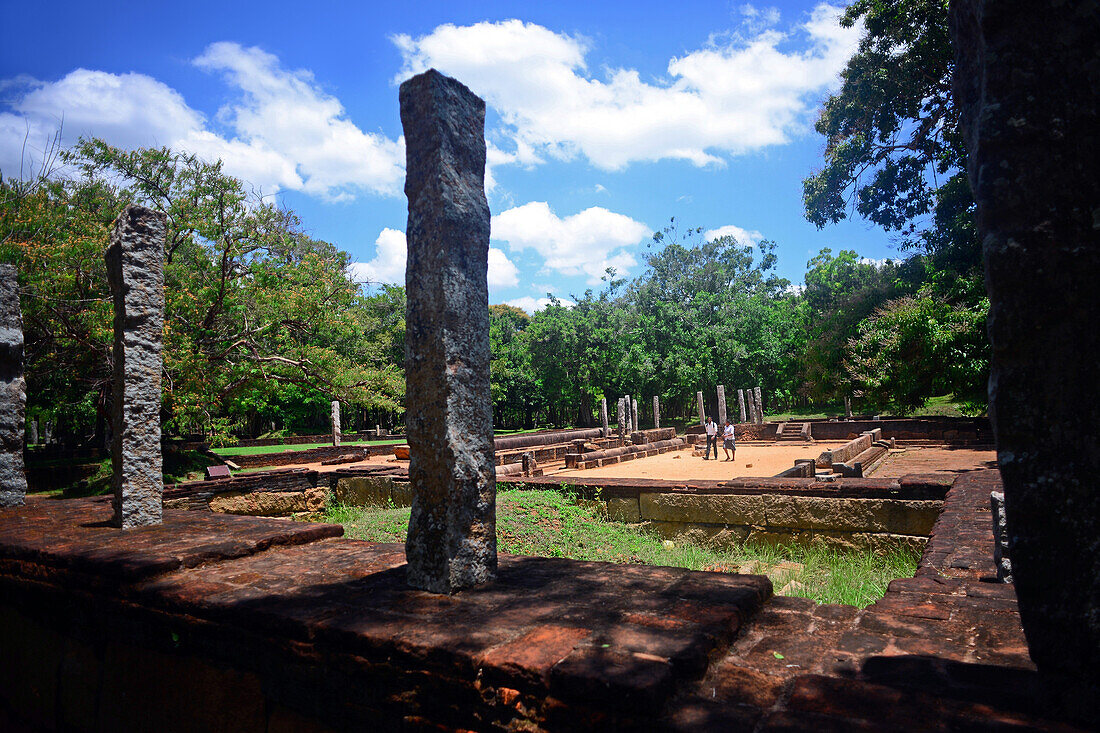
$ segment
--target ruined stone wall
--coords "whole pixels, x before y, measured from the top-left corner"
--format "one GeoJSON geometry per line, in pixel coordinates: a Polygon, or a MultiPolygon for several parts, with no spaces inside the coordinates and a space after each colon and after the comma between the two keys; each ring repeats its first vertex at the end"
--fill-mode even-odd
{"type": "Polygon", "coordinates": [[[374,456],[393,455],[394,445],[351,445],[333,446],[329,445],[310,449],[233,456],[229,459],[243,468],[255,468],[269,466],[284,466],[296,464],[317,462],[347,455],[361,455],[364,459],[374,456]]]}

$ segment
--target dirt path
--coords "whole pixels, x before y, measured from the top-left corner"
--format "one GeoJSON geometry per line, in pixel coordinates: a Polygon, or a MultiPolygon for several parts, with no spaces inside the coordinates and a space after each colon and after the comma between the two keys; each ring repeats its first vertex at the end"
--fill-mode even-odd
{"type": "Polygon", "coordinates": [[[598,468],[582,470],[553,471],[557,473],[580,477],[651,478],[664,480],[709,479],[721,480],[737,477],[769,477],[793,466],[796,458],[815,459],[821,452],[843,445],[845,441],[820,441],[812,444],[740,443],[736,451],[736,459],[732,462],[724,461],[724,451],[719,447],[719,460],[705,460],[701,457],[694,457],[691,450],[687,449],[598,468]]]}

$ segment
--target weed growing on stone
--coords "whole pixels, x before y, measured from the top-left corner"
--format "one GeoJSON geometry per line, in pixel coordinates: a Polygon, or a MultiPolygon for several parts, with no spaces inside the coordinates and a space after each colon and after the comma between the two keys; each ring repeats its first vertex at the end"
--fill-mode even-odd
{"type": "MultiPolygon", "coordinates": [[[[840,603],[863,607],[881,598],[890,580],[914,575],[918,556],[903,552],[880,555],[868,552],[848,552],[820,546],[781,546],[749,544],[728,550],[712,550],[694,543],[664,540],[636,526],[607,520],[576,498],[551,491],[511,490],[498,493],[497,522],[498,550],[503,553],[676,567],[719,572],[768,574],[778,594],[811,598],[820,603],[840,603]]],[[[344,525],[347,537],[379,542],[405,542],[410,509],[391,507],[330,507],[323,520],[344,525]]]]}

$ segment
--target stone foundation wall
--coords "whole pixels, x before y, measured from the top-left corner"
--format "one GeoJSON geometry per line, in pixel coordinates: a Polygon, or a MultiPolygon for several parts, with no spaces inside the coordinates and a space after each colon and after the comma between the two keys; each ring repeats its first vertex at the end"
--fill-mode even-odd
{"type": "Polygon", "coordinates": [[[361,455],[364,460],[370,457],[384,455],[393,455],[394,445],[343,445],[339,446],[323,446],[317,448],[233,456],[229,459],[242,468],[254,468],[270,466],[283,466],[297,464],[318,462],[346,455],[361,455]]]}

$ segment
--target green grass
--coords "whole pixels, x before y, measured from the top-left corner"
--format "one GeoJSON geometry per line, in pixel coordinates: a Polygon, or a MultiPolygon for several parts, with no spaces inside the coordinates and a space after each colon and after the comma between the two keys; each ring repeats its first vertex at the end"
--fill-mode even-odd
{"type": "MultiPolygon", "coordinates": [[[[331,442],[313,443],[287,445],[283,444],[263,446],[227,447],[212,448],[213,452],[219,455],[227,457],[241,455],[250,455],[275,452],[298,451],[321,447],[331,447],[331,442]]],[[[407,442],[404,438],[379,440],[342,442],[341,445],[353,446],[360,445],[399,445],[407,442]]]]}
{"type": "MultiPolygon", "coordinates": [[[[211,458],[196,451],[166,451],[163,456],[162,471],[165,483],[169,484],[202,479],[205,475],[205,467],[219,463],[211,458]]],[[[69,485],[35,493],[40,496],[54,496],[62,498],[70,498],[96,496],[110,493],[113,470],[110,457],[86,466],[96,466],[87,479],[77,481],[69,485]]],[[[62,463],[62,461],[44,461],[30,465],[45,466],[62,463]]]]}
{"type": "MultiPolygon", "coordinates": [[[[677,567],[723,572],[751,571],[770,575],[776,590],[792,580],[805,586],[789,594],[811,598],[820,603],[841,603],[863,607],[883,596],[889,581],[914,575],[918,557],[900,552],[882,556],[867,552],[842,552],[830,548],[747,544],[733,549],[718,551],[687,542],[667,542],[632,525],[610,521],[566,496],[554,491],[511,490],[498,492],[497,521],[498,550],[505,553],[677,567]],[[796,563],[802,567],[777,567],[782,563],[796,563]]],[[[325,513],[325,521],[342,524],[348,537],[380,542],[405,542],[410,508],[380,507],[367,508],[336,506],[325,513]]]]}

